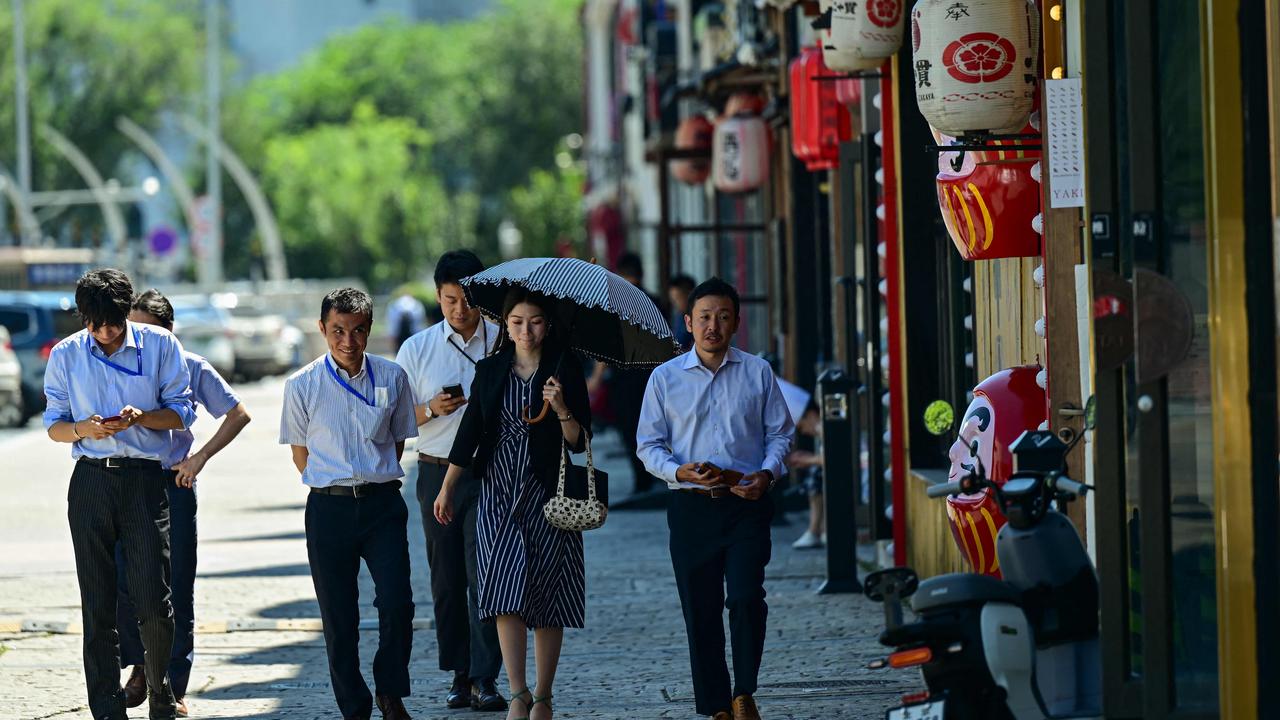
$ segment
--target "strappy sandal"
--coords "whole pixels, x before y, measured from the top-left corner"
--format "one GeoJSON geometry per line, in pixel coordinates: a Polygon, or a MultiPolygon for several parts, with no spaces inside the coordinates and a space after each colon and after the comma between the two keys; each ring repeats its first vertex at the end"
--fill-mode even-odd
{"type": "MultiPolygon", "coordinates": [[[[531,711],[532,706],[537,703],[537,699],[531,694],[529,687],[517,692],[513,693],[509,702],[513,703],[518,700],[526,705],[526,710],[531,711]],[[527,696],[529,700],[522,699],[522,696],[527,696]]],[[[529,716],[528,715],[515,719],[518,720],[529,720],[529,716]]]]}
{"type": "Polygon", "coordinates": [[[531,713],[533,706],[540,704],[545,704],[550,712],[552,709],[551,702],[554,696],[550,694],[544,697],[539,697],[533,696],[533,701],[529,706],[531,713]]]}

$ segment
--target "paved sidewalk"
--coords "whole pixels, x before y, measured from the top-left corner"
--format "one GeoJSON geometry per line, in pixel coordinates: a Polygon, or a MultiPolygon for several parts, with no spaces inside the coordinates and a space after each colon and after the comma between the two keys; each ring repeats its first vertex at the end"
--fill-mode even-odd
{"type": "MultiPolygon", "coordinates": [[[[281,382],[270,381],[243,389],[254,420],[242,438],[211,464],[202,480],[197,618],[201,625],[189,702],[196,718],[336,718],[302,533],[304,492],[283,448],[275,445],[281,382]],[[245,627],[298,629],[236,630],[245,627]]],[[[605,527],[587,534],[588,612],[586,630],[568,631],[556,689],[556,718],[694,718],[683,624],[668,555],[665,515],[655,511],[613,513],[605,527]]],[[[0,440],[0,454],[23,461],[23,472],[0,477],[0,648],[0,718],[87,718],[78,632],[79,604],[65,520],[65,487],[70,468],[65,446],[54,446],[37,430],[0,440]]],[[[792,551],[789,542],[803,530],[798,515],[792,525],[775,529],[774,557],[768,569],[769,632],[758,700],[765,718],[876,718],[900,694],[915,689],[916,679],[904,674],[863,670],[878,653],[879,609],[859,596],[819,596],[823,553],[792,551]]],[[[410,538],[419,629],[414,637],[413,694],[406,705],[419,720],[505,716],[442,709],[448,678],[438,668],[420,516],[411,477],[403,492],[410,503],[410,538]]],[[[617,482],[611,494],[620,498],[630,481],[615,435],[602,435],[596,449],[617,482]]],[[[362,575],[363,618],[374,618],[371,583],[362,575]]],[[[363,633],[362,655],[368,668],[376,645],[376,632],[363,633]]],[[[216,426],[203,418],[196,434],[206,438],[216,426]]],[[[145,718],[145,706],[129,716],[145,718]]]]}

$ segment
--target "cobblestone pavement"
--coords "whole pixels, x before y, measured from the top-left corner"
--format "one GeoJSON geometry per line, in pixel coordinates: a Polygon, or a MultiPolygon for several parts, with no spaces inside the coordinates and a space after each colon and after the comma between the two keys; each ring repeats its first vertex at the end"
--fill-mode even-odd
{"type": "MultiPolygon", "coordinates": [[[[271,380],[242,389],[254,421],[237,442],[211,463],[201,481],[197,657],[188,700],[195,718],[337,718],[306,558],[302,518],[305,493],[284,449],[275,444],[282,382],[271,380]]],[[[0,624],[0,718],[87,718],[80,651],[79,602],[65,514],[65,489],[71,466],[66,446],[54,446],[37,428],[0,437],[0,624]]],[[[613,513],[605,527],[587,534],[588,629],[567,632],[556,688],[556,718],[694,718],[684,632],[668,554],[665,516],[657,510],[613,513]]],[[[814,594],[822,579],[823,553],[792,551],[790,543],[803,529],[798,514],[790,526],[776,527],[773,559],[768,569],[769,632],[758,700],[765,718],[876,718],[899,694],[916,689],[915,677],[863,669],[879,653],[880,610],[859,596],[814,594]]],[[[505,716],[442,709],[448,678],[438,668],[422,533],[412,475],[403,492],[411,505],[410,533],[418,630],[414,634],[413,693],[406,705],[419,720],[505,716]]],[[[602,434],[597,453],[616,482],[612,496],[624,496],[630,473],[615,436],[602,434]]],[[[373,619],[372,586],[362,574],[363,617],[373,619]]],[[[364,632],[362,654],[368,669],[376,644],[376,632],[364,632]]],[[[201,441],[217,427],[203,415],[195,430],[201,441]]],[[[144,707],[129,717],[145,718],[144,707]]]]}

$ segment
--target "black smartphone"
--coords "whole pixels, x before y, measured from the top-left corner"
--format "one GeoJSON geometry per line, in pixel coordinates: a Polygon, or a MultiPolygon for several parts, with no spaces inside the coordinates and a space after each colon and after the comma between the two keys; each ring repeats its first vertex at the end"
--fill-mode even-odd
{"type": "Polygon", "coordinates": [[[445,386],[442,390],[442,392],[448,395],[452,398],[460,398],[464,396],[464,392],[461,384],[452,384],[454,385],[445,386]]]}
{"type": "Polygon", "coordinates": [[[123,417],[119,415],[109,417],[101,419],[100,424],[103,424],[122,421],[123,417]]]}

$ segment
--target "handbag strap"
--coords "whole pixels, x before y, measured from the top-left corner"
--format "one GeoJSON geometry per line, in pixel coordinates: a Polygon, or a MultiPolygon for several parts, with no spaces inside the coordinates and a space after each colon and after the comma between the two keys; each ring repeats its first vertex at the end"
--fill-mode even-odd
{"type": "MultiPolygon", "coordinates": [[[[597,501],[597,495],[595,485],[595,475],[590,436],[586,429],[580,425],[580,430],[584,435],[587,460],[587,473],[588,501],[593,503],[597,501]]],[[[562,439],[562,447],[557,492],[557,497],[565,497],[566,477],[566,462],[569,458],[569,450],[567,442],[562,439]]]]}

